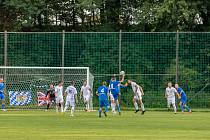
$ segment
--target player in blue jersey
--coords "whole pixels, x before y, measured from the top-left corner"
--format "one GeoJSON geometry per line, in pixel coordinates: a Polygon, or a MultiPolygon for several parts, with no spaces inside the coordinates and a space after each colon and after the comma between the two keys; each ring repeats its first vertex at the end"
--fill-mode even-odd
{"type": "Polygon", "coordinates": [[[0,78],[0,99],[2,102],[2,111],[6,111],[5,108],[5,102],[4,89],[4,85],[3,78],[0,78]]]}
{"type": "Polygon", "coordinates": [[[111,104],[112,112],[115,113],[115,105],[116,105],[120,116],[121,114],[120,107],[118,99],[120,92],[120,81],[117,81],[115,75],[114,75],[111,80],[109,84],[109,88],[110,94],[111,104]]]}
{"type": "Polygon", "coordinates": [[[185,93],[181,87],[180,88],[178,84],[175,84],[175,87],[177,91],[178,95],[179,99],[180,97],[181,103],[180,101],[181,110],[183,113],[185,108],[190,114],[192,112],[190,108],[186,105],[187,101],[187,97],[185,93]]]}
{"type": "Polygon", "coordinates": [[[107,118],[107,116],[106,111],[107,113],[109,104],[108,99],[108,94],[107,96],[108,92],[108,89],[105,85],[107,84],[104,82],[102,82],[102,84],[98,89],[96,95],[99,96],[99,117],[101,117],[102,109],[102,107],[105,107],[104,114],[107,118]]]}

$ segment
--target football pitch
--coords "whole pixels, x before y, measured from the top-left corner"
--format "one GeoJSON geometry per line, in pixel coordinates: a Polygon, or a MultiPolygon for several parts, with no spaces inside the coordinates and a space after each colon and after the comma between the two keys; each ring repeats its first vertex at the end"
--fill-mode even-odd
{"type": "Polygon", "coordinates": [[[140,114],[135,114],[131,111],[123,111],[121,116],[109,113],[107,118],[103,117],[99,119],[96,111],[88,113],[81,111],[76,112],[75,117],[70,117],[68,113],[63,115],[54,113],[53,111],[48,112],[42,111],[8,111],[6,112],[0,112],[0,139],[3,140],[72,140],[128,140],[126,139],[133,140],[168,140],[172,139],[183,140],[210,140],[210,113],[206,112],[193,112],[192,114],[184,113],[186,114],[179,113],[175,115],[173,112],[169,112],[147,111],[144,116],[140,114]]]}

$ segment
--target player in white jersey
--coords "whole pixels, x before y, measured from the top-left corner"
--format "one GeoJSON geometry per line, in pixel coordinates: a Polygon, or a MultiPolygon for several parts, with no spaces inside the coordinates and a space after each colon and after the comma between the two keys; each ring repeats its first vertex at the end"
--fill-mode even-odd
{"type": "Polygon", "coordinates": [[[61,81],[59,81],[57,87],[56,85],[55,90],[56,104],[56,111],[57,113],[60,107],[61,112],[63,112],[63,101],[64,103],[63,96],[63,82],[61,81]]]}
{"type": "Polygon", "coordinates": [[[83,86],[81,88],[80,94],[80,98],[81,98],[83,94],[83,98],[85,106],[85,111],[88,111],[89,113],[90,109],[90,104],[91,98],[93,95],[92,96],[92,91],[89,85],[87,85],[87,81],[86,80],[83,82],[83,86]]]}
{"type": "Polygon", "coordinates": [[[137,83],[131,80],[128,80],[128,84],[130,84],[134,93],[133,102],[134,106],[136,111],[135,112],[136,114],[139,110],[139,105],[137,104],[140,104],[142,112],[142,116],[145,112],[145,110],[144,105],[142,99],[142,97],[144,94],[142,87],[137,84],[135,84],[137,83]]]}
{"type": "Polygon", "coordinates": [[[167,106],[169,109],[171,105],[172,105],[174,109],[174,111],[175,115],[177,111],[175,103],[175,95],[177,94],[177,90],[173,87],[172,88],[172,83],[170,82],[169,81],[168,86],[166,89],[165,93],[165,97],[167,100],[167,106]]]}
{"type": "Polygon", "coordinates": [[[77,91],[75,87],[74,88],[75,83],[76,82],[72,81],[70,87],[69,85],[65,91],[66,97],[66,101],[64,111],[65,113],[66,111],[67,110],[70,105],[71,107],[71,116],[74,116],[75,108],[75,104],[77,101],[77,91]]]}

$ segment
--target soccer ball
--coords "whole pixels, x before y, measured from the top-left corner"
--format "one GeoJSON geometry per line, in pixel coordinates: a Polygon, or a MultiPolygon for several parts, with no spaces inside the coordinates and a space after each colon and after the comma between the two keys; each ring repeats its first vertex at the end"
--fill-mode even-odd
{"type": "Polygon", "coordinates": [[[125,73],[126,72],[122,71],[121,70],[120,75],[125,75],[125,73]]]}

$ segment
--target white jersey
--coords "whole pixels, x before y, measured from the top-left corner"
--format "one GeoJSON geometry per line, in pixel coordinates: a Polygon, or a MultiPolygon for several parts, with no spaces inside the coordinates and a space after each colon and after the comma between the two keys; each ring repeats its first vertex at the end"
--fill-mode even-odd
{"type": "Polygon", "coordinates": [[[82,86],[81,89],[82,94],[83,92],[83,97],[91,96],[90,95],[90,90],[91,90],[89,86],[87,84],[86,86],[82,86]]]}
{"type": "Polygon", "coordinates": [[[175,93],[176,95],[177,91],[174,87],[169,88],[168,86],[166,89],[166,94],[168,99],[171,98],[175,98],[175,93]]]}
{"type": "Polygon", "coordinates": [[[55,92],[57,95],[55,96],[59,97],[63,97],[63,86],[56,86],[55,88],[55,92]]]}
{"type": "Polygon", "coordinates": [[[66,90],[64,91],[68,94],[67,95],[66,99],[69,100],[74,100],[75,96],[77,93],[77,91],[75,87],[73,86],[68,86],[66,90]]]}
{"type": "Polygon", "coordinates": [[[139,85],[134,82],[131,82],[131,86],[133,91],[135,95],[141,94],[140,88],[139,85]]]}

